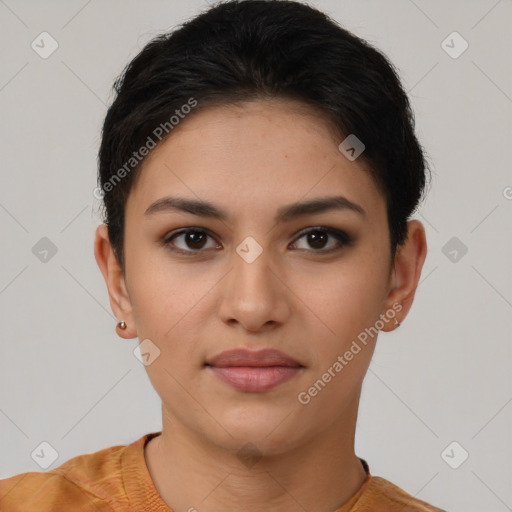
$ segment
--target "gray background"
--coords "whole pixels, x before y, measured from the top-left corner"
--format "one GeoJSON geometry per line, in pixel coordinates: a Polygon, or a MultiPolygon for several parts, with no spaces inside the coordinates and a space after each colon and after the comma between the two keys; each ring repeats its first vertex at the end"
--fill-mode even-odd
{"type": "MultiPolygon", "coordinates": [[[[402,326],[392,333],[382,333],[364,386],[356,443],[357,453],[368,460],[373,474],[387,478],[411,493],[453,512],[502,512],[512,509],[512,400],[511,343],[512,281],[511,68],[511,1],[318,0],[310,2],[382,50],[396,63],[416,113],[418,134],[429,155],[433,171],[433,187],[415,217],[425,222],[429,250],[414,306],[402,326]],[[461,39],[446,38],[456,30],[470,45],[457,59],[447,54],[462,50],[461,39]],[[449,467],[461,462],[464,449],[470,456],[456,469],[449,467]],[[444,449],[455,440],[456,448],[444,449]]],[[[161,429],[160,402],[135,354],[138,341],[118,339],[105,285],[93,255],[93,232],[99,223],[98,202],[91,194],[96,185],[96,158],[102,121],[110,101],[112,81],[150,38],[198,13],[205,1],[26,1],[0,0],[2,66],[0,72],[1,145],[0,232],[2,243],[0,274],[0,309],[2,336],[0,366],[0,479],[25,471],[42,471],[30,455],[45,440],[59,453],[49,470],[74,456],[114,445],[130,443],[145,433],[161,429]],[[60,46],[45,60],[30,45],[46,30],[60,46]],[[45,236],[58,248],[44,263],[32,249],[45,236]]]]}

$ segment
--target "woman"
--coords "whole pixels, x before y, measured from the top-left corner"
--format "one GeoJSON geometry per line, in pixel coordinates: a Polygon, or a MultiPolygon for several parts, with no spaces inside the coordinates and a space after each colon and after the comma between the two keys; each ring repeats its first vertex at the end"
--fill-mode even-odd
{"type": "Polygon", "coordinates": [[[226,1],[199,15],[174,32],[157,37],[140,52],[115,84],[116,97],[106,116],[99,155],[99,196],[103,198],[105,221],[96,231],[95,256],[106,282],[120,337],[140,340],[141,359],[162,402],[163,431],[150,433],[126,446],[120,445],[77,457],[46,473],[23,473],[0,482],[0,510],[217,511],[233,509],[249,510],[341,512],[439,511],[370,471],[368,463],[354,454],[355,427],[361,388],[380,331],[396,330],[410,310],[427,251],[423,224],[410,218],[424,193],[427,171],[409,103],[392,65],[381,53],[316,10],[297,1],[226,1]]]}

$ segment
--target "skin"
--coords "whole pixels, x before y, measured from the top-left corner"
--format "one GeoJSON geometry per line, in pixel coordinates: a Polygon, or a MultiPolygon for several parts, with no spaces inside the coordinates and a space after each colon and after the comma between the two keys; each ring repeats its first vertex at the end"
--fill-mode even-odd
{"type": "MultiPolygon", "coordinates": [[[[391,262],[385,200],[367,171],[362,157],[350,162],[338,149],[339,141],[319,114],[294,101],[273,99],[205,109],[188,116],[144,161],[142,172],[127,200],[125,223],[125,275],[114,256],[105,225],[96,228],[95,257],[105,279],[112,308],[118,320],[125,320],[128,328],[116,331],[123,338],[151,339],[161,353],[145,370],[162,401],[162,435],[149,442],[145,450],[146,465],[163,500],[176,512],[195,508],[205,512],[227,510],[235,503],[242,510],[333,512],[359,490],[367,476],[354,452],[354,433],[361,388],[375,345],[377,335],[306,405],[299,403],[298,394],[309,389],[365,329],[398,303],[402,306],[395,318],[402,323],[411,306],[427,251],[424,227],[418,220],[408,221],[408,237],[391,262]],[[235,346],[251,349],[277,348],[305,366],[295,377],[267,392],[241,393],[220,380],[204,366],[207,359],[235,346]],[[343,195],[366,210],[364,216],[347,209],[310,214],[277,225],[273,218],[279,208],[290,203],[334,195],[343,195]],[[228,211],[229,219],[222,221],[175,210],[143,215],[150,204],[167,195],[206,200],[228,211]],[[299,231],[320,226],[343,230],[354,238],[354,244],[342,245],[331,235],[316,243],[299,231]],[[168,234],[190,226],[209,230],[197,244],[180,235],[166,246],[161,242],[168,234]],[[263,252],[250,264],[235,249],[248,235],[256,239],[263,252]],[[252,465],[242,463],[236,455],[248,441],[255,445],[262,458],[252,465]],[[192,254],[188,256],[171,251],[172,244],[192,254]]],[[[381,330],[390,331],[397,327],[389,319],[381,330]]]]}

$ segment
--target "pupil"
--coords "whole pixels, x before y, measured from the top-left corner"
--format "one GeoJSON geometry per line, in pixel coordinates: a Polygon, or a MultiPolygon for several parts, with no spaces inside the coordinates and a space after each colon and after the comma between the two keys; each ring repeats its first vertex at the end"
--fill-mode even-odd
{"type": "Polygon", "coordinates": [[[310,245],[311,245],[316,248],[322,248],[325,242],[325,239],[326,235],[324,232],[320,231],[316,230],[318,231],[312,231],[309,235],[309,239],[310,245]],[[318,244],[318,246],[316,245],[314,244],[318,244]]]}
{"type": "Polygon", "coordinates": [[[190,248],[201,248],[201,241],[205,241],[200,239],[203,237],[204,239],[204,234],[199,232],[189,232],[187,236],[187,243],[190,247],[191,245],[194,246],[190,248]],[[194,244],[199,245],[199,247],[195,247],[194,244]]]}

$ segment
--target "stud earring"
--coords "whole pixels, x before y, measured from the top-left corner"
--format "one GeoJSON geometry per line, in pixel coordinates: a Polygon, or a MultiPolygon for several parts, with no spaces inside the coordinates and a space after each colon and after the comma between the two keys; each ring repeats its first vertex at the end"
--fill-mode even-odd
{"type": "Polygon", "coordinates": [[[117,326],[121,329],[126,329],[127,326],[125,322],[123,321],[119,322],[118,322],[117,326]]]}

